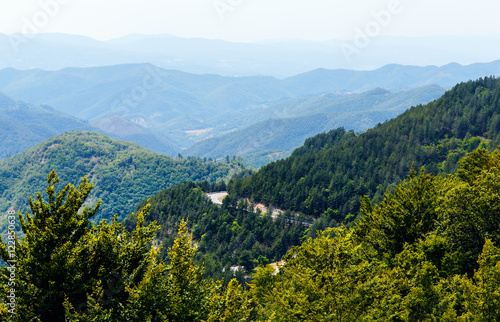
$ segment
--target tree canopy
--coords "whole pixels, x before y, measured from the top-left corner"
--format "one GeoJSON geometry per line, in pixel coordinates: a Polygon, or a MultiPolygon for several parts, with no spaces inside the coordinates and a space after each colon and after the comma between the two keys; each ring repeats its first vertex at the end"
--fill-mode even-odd
{"type": "Polygon", "coordinates": [[[416,170],[424,165],[430,174],[453,173],[458,169],[457,161],[468,153],[480,146],[493,150],[500,142],[500,80],[493,77],[487,77],[477,80],[458,84],[439,99],[426,105],[414,106],[396,118],[356,136],[339,129],[313,137],[305,141],[304,146],[294,151],[289,158],[272,163],[264,167],[255,175],[242,179],[233,180],[229,185],[229,191],[237,196],[281,208],[319,217],[328,210],[338,211],[337,221],[345,220],[349,214],[358,215],[360,208],[359,195],[366,195],[376,202],[381,201],[386,188],[390,186],[395,187],[408,173],[413,166],[416,170]]]}
{"type": "Polygon", "coordinates": [[[117,220],[116,216],[109,222],[104,219],[96,226],[90,220],[100,208],[100,202],[93,207],[86,207],[85,203],[93,187],[85,177],[77,189],[71,183],[56,193],[56,185],[60,182],[54,170],[47,177],[46,201],[39,192],[34,200],[30,199],[31,213],[18,214],[24,238],[15,238],[14,258],[5,242],[0,245],[0,256],[7,265],[1,268],[1,296],[3,304],[0,310],[3,321],[201,321],[226,312],[224,305],[232,306],[234,292],[242,292],[233,282],[226,293],[221,284],[202,278],[203,269],[195,264],[193,259],[196,248],[184,221],[180,223],[178,236],[168,253],[170,264],[166,265],[158,258],[159,250],[153,242],[159,227],[154,221],[145,227],[144,218],[150,209],[148,204],[136,215],[136,227],[130,233],[117,220]],[[4,301],[13,293],[14,297],[13,306],[4,301]],[[15,273],[11,276],[13,259],[15,273]],[[15,284],[8,284],[12,277],[15,284]]]}
{"type": "Polygon", "coordinates": [[[204,267],[195,261],[196,253],[202,242],[192,234],[186,221],[180,219],[178,233],[167,253],[168,261],[162,261],[156,237],[160,228],[154,220],[145,226],[150,207],[147,203],[135,217],[135,228],[129,231],[114,218],[110,222],[103,220],[96,227],[90,220],[100,206],[86,207],[85,202],[93,186],[84,177],[78,188],[68,185],[56,193],[56,186],[59,180],[54,172],[49,173],[45,200],[39,192],[34,200],[30,198],[31,213],[18,214],[24,237],[15,239],[14,257],[6,242],[0,245],[0,256],[7,265],[0,269],[2,307],[0,313],[5,321],[323,321],[497,321],[500,317],[500,226],[500,149],[490,152],[479,147],[462,159],[458,173],[444,177],[427,173],[424,169],[413,171],[393,190],[388,189],[380,203],[374,204],[366,196],[361,198],[362,217],[350,227],[329,228],[286,253],[278,269],[263,262],[253,273],[249,288],[232,279],[226,283],[204,277],[204,267]],[[9,261],[16,259],[14,277],[9,261]],[[13,292],[15,300],[13,308],[9,299],[13,292]],[[16,285],[8,286],[12,277],[16,285]]]}
{"type": "Polygon", "coordinates": [[[269,267],[261,267],[255,275],[251,291],[258,306],[259,317],[267,321],[454,321],[497,321],[500,317],[499,287],[500,247],[499,223],[500,149],[490,153],[483,149],[477,149],[460,161],[461,168],[457,174],[444,177],[431,175],[422,170],[418,173],[412,171],[405,181],[398,185],[393,192],[387,191],[382,202],[374,206],[366,197],[361,199],[361,207],[364,217],[352,228],[331,228],[296,248],[285,257],[286,263],[276,275],[269,267]]]}

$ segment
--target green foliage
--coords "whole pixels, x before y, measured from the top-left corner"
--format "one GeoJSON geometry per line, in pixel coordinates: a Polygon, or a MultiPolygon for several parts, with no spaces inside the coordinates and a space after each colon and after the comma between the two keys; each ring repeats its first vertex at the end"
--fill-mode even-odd
{"type": "Polygon", "coordinates": [[[94,205],[98,199],[104,201],[99,213],[93,218],[96,223],[101,219],[111,219],[116,213],[121,220],[132,211],[136,205],[148,197],[168,187],[187,181],[207,180],[213,182],[226,178],[242,169],[242,164],[235,161],[229,164],[206,161],[196,158],[176,159],[148,151],[133,143],[115,140],[101,134],[90,132],[75,131],[62,134],[46,141],[20,154],[0,161],[0,209],[3,213],[10,206],[23,210],[27,205],[28,194],[41,185],[44,179],[42,174],[57,168],[62,181],[73,182],[86,175],[95,187],[87,202],[94,205]]]}
{"type": "Polygon", "coordinates": [[[500,149],[490,153],[478,148],[460,161],[461,168],[458,174],[445,177],[433,176],[422,170],[418,175],[414,172],[392,192],[386,192],[383,201],[375,206],[365,197],[360,204],[364,216],[352,229],[340,228],[327,230],[315,239],[310,239],[285,257],[286,263],[276,275],[273,269],[261,267],[254,276],[252,290],[260,320],[273,321],[451,321],[497,321],[500,317],[500,250],[494,245],[499,242],[498,183],[500,179],[500,149]]]}
{"type": "Polygon", "coordinates": [[[436,101],[424,106],[415,106],[396,118],[355,137],[345,136],[337,130],[308,139],[302,147],[294,151],[288,159],[275,162],[264,167],[255,175],[244,179],[234,180],[229,184],[229,191],[237,196],[251,198],[256,201],[319,217],[328,209],[337,210],[341,215],[338,222],[350,214],[357,215],[360,209],[359,196],[366,195],[374,201],[379,203],[383,198],[384,192],[391,184],[397,184],[405,177],[412,167],[417,169],[424,165],[429,174],[454,173],[458,167],[456,162],[467,153],[480,146],[492,149],[500,142],[500,80],[493,78],[485,78],[457,85],[436,101]]]}
{"type": "Polygon", "coordinates": [[[125,230],[114,216],[110,223],[103,219],[97,227],[90,220],[100,207],[100,202],[94,207],[84,207],[93,187],[84,177],[78,189],[69,184],[57,193],[55,185],[60,181],[53,170],[47,177],[47,202],[39,192],[35,201],[30,198],[31,214],[18,215],[24,235],[22,239],[15,239],[16,244],[14,257],[7,244],[0,244],[0,256],[7,266],[1,268],[0,311],[3,321],[198,321],[232,321],[236,318],[244,320],[250,316],[252,309],[248,294],[236,281],[232,281],[227,288],[222,288],[222,283],[203,279],[203,267],[195,264],[194,259],[196,247],[184,221],[180,222],[178,235],[168,252],[169,264],[165,265],[158,257],[160,250],[154,246],[156,233],[160,227],[154,222],[145,227],[145,217],[150,207],[148,203],[135,217],[137,226],[130,232],[125,230]],[[11,292],[15,293],[15,315],[8,311],[14,309],[5,302],[11,292]],[[15,267],[15,276],[11,278],[12,267],[15,267]]]}
{"type": "MultiPolygon", "coordinates": [[[[35,319],[43,321],[65,321],[65,316],[69,311],[74,316],[84,316],[98,312],[102,316],[107,316],[111,320],[120,320],[123,312],[118,310],[126,303],[129,296],[126,288],[136,287],[142,280],[147,271],[154,269],[155,263],[148,259],[155,255],[154,251],[149,247],[159,227],[153,223],[144,228],[144,215],[148,210],[148,206],[138,214],[137,227],[132,233],[126,232],[115,216],[109,225],[105,219],[96,227],[90,221],[100,207],[100,202],[94,207],[89,208],[84,205],[91,192],[93,186],[84,177],[78,189],[69,184],[56,194],[55,185],[60,181],[53,170],[47,177],[47,202],[39,192],[35,201],[30,198],[31,216],[27,211],[24,217],[19,212],[19,218],[24,238],[16,240],[15,254],[16,264],[15,276],[16,314],[13,320],[24,321],[35,319]]],[[[9,266],[2,268],[2,300],[9,293],[8,282],[9,266]]],[[[11,258],[6,244],[1,243],[0,256],[6,263],[11,258]]]]}
{"type": "Polygon", "coordinates": [[[439,184],[440,178],[427,174],[422,170],[418,176],[413,171],[406,181],[398,185],[392,193],[388,192],[384,195],[384,200],[376,206],[371,205],[369,200],[365,197],[361,202],[361,207],[366,219],[357,224],[355,234],[358,239],[368,244],[386,257],[390,258],[401,252],[406,244],[413,244],[417,239],[431,231],[435,228],[437,216],[436,208],[437,204],[436,197],[436,188],[439,184]]]}
{"type": "Polygon", "coordinates": [[[481,254],[478,261],[479,265],[479,269],[475,272],[473,280],[466,280],[466,285],[464,297],[465,299],[465,307],[467,311],[466,317],[471,321],[497,321],[500,316],[500,249],[493,244],[491,240],[486,240],[481,254]]]}
{"type": "MultiPolygon", "coordinates": [[[[151,207],[150,214],[146,217],[147,222],[157,221],[162,227],[158,232],[158,237],[164,247],[161,256],[169,263],[167,248],[172,246],[174,242],[173,230],[184,220],[189,220],[190,229],[198,246],[198,251],[195,257],[197,263],[205,267],[205,276],[216,279],[224,279],[226,283],[235,277],[242,283],[246,280],[245,276],[250,275],[253,269],[259,265],[259,260],[278,261],[294,245],[299,245],[308,228],[308,220],[304,216],[298,217],[291,222],[292,213],[287,212],[274,219],[268,214],[263,214],[259,211],[254,211],[251,203],[244,200],[240,201],[228,195],[221,206],[213,204],[204,193],[214,191],[220,191],[221,186],[217,183],[211,185],[207,182],[197,183],[185,183],[165,190],[150,198],[151,207]]],[[[130,230],[135,226],[135,218],[133,214],[123,222],[130,230]]],[[[136,209],[143,207],[146,202],[142,202],[136,209]]]]}
{"type": "Polygon", "coordinates": [[[250,321],[253,313],[253,304],[249,293],[243,289],[236,279],[232,279],[227,286],[225,290],[213,297],[210,306],[210,313],[206,321],[207,322],[215,322],[250,321]]]}
{"type": "Polygon", "coordinates": [[[166,315],[167,321],[199,321],[205,319],[208,313],[208,303],[219,287],[210,280],[204,280],[202,276],[203,270],[196,265],[193,260],[196,250],[193,246],[192,236],[188,233],[186,222],[181,221],[179,228],[178,236],[175,240],[174,244],[169,250],[168,254],[170,261],[166,282],[166,291],[168,295],[168,306],[166,315]]]}

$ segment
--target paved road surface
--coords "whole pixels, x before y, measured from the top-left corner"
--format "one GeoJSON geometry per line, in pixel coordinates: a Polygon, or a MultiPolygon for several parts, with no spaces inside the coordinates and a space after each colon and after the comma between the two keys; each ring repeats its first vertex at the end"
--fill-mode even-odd
{"type": "Polygon", "coordinates": [[[214,204],[221,205],[222,205],[222,200],[229,194],[225,191],[221,192],[211,193],[207,194],[214,204]]]}

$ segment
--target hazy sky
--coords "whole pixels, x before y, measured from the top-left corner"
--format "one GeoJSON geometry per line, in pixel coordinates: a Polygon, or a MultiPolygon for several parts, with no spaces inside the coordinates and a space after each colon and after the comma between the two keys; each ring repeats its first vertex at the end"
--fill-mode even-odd
{"type": "Polygon", "coordinates": [[[481,35],[500,34],[500,0],[273,0],[4,0],[0,0],[0,33],[27,32],[57,32],[86,35],[98,39],[110,39],[133,33],[150,34],[166,33],[184,37],[198,37],[223,39],[233,41],[252,41],[264,39],[297,38],[314,40],[349,39],[356,37],[356,30],[372,30],[374,34],[419,36],[438,35],[481,35]],[[381,13],[378,18],[373,13],[381,13]]]}

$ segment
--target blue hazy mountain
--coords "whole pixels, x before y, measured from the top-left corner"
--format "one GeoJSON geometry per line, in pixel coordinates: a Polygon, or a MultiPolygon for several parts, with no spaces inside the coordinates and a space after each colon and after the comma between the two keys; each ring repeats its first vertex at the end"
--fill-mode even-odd
{"type": "Polygon", "coordinates": [[[0,68],[12,67],[19,69],[28,69],[39,68],[47,70],[57,70],[69,67],[88,67],[147,62],[164,68],[196,73],[211,73],[230,76],[268,75],[283,78],[319,68],[340,69],[372,70],[392,63],[421,66],[435,65],[442,66],[452,62],[467,64],[492,61],[500,58],[500,36],[464,36],[406,37],[384,36],[370,39],[369,45],[360,48],[354,41],[334,40],[319,42],[291,39],[271,40],[249,43],[237,43],[220,40],[175,37],[171,35],[132,35],[108,41],[98,41],[89,37],[61,34],[38,34],[28,39],[19,34],[5,35],[0,33],[0,68]],[[355,48],[354,54],[345,54],[342,48],[355,48]]]}
{"type": "MultiPolygon", "coordinates": [[[[196,155],[211,155],[253,153],[275,146],[295,147],[308,137],[332,128],[341,126],[349,130],[363,131],[379,123],[396,116],[410,106],[428,103],[441,95],[443,90],[457,83],[489,75],[500,75],[500,60],[489,63],[478,63],[465,66],[455,63],[440,67],[434,66],[420,67],[391,64],[372,71],[336,70],[318,69],[283,79],[267,76],[230,77],[211,74],[196,74],[159,68],[151,64],[131,64],[84,68],[67,68],[55,71],[47,71],[39,69],[20,70],[11,68],[0,70],[0,90],[17,100],[22,100],[38,105],[48,105],[60,112],[85,120],[101,130],[138,143],[154,151],[172,155],[185,150],[196,155]],[[278,138],[292,137],[286,145],[281,142],[260,142],[255,135],[249,135],[267,123],[275,120],[283,120],[285,127],[296,132],[284,131],[278,138]],[[250,149],[238,148],[221,149],[214,146],[227,146],[226,141],[239,142],[235,137],[256,138],[256,142],[250,142],[250,149]],[[384,98],[380,102],[373,98],[384,98]],[[373,95],[381,91],[382,95],[373,95]],[[369,94],[356,96],[364,92],[369,94]]],[[[270,149],[271,153],[284,151],[270,149]]]]}
{"type": "Polygon", "coordinates": [[[81,120],[58,112],[47,106],[37,106],[21,101],[13,99],[4,94],[0,93],[0,159],[20,152],[42,141],[66,131],[73,130],[94,130],[89,124],[81,120]]]}
{"type": "Polygon", "coordinates": [[[61,113],[46,105],[34,105],[20,100],[16,100],[0,92],[0,159],[23,151],[45,140],[64,132],[76,130],[103,132],[117,139],[125,139],[129,141],[135,142],[149,149],[169,155],[173,155],[177,152],[166,141],[147,130],[140,127],[126,120],[115,117],[110,120],[101,120],[92,124],[86,121],[61,113]]]}
{"type": "Polygon", "coordinates": [[[360,132],[365,131],[379,123],[382,123],[399,115],[412,106],[432,101],[442,96],[446,90],[438,86],[434,85],[407,91],[395,93],[379,88],[359,94],[344,95],[326,94],[307,98],[293,99],[282,102],[266,110],[266,112],[253,115],[248,119],[263,120],[246,128],[217,137],[206,139],[198,142],[185,152],[188,155],[222,158],[227,155],[242,155],[251,166],[258,167],[272,160],[274,156],[282,157],[304,143],[306,139],[319,133],[342,127],[360,132]],[[291,118],[281,117],[285,115],[297,115],[291,118]]]}

